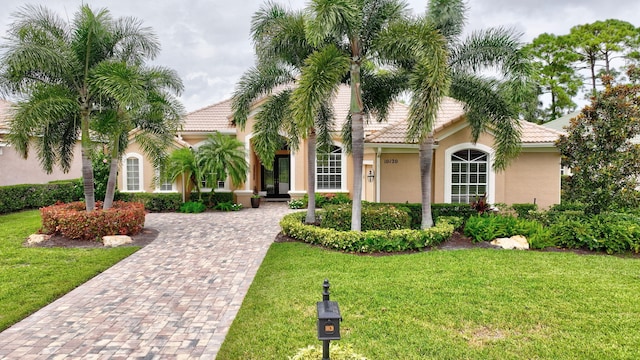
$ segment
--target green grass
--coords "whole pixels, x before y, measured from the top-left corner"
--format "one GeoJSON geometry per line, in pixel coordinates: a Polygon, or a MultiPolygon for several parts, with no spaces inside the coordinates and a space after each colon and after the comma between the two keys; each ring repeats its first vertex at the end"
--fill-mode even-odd
{"type": "Polygon", "coordinates": [[[276,243],[271,246],[216,359],[285,359],[299,348],[312,344],[321,345],[316,336],[316,302],[321,300],[322,282],[325,277],[331,281],[331,299],[339,303],[343,318],[341,343],[353,345],[354,351],[373,359],[638,359],[640,353],[640,260],[610,256],[528,251],[504,251],[485,249],[428,252],[405,255],[378,257],[343,254],[299,243],[276,243]]]}
{"type": "Polygon", "coordinates": [[[29,235],[35,233],[41,226],[40,214],[38,210],[33,210],[0,216],[0,332],[83,283],[139,249],[139,247],[127,247],[108,249],[32,248],[23,247],[22,244],[29,235]]]}

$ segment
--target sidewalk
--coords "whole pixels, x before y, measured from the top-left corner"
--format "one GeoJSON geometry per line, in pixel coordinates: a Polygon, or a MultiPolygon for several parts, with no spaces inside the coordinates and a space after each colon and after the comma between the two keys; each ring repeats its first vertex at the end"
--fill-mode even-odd
{"type": "Polygon", "coordinates": [[[210,212],[198,214],[147,214],[145,226],[159,230],[159,237],[141,250],[0,334],[0,359],[214,359],[253,279],[270,245],[279,231],[278,221],[289,211],[285,203],[264,203],[257,209],[247,209],[237,212],[210,212]]]}

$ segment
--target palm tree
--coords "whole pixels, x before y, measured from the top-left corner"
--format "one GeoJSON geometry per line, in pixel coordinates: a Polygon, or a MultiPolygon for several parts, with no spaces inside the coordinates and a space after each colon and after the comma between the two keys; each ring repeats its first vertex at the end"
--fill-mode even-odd
{"type": "MultiPolygon", "coordinates": [[[[299,85],[292,93],[294,119],[303,127],[312,124],[325,99],[331,98],[341,83],[347,82],[351,88],[350,117],[348,123],[352,127],[346,131],[351,143],[350,148],[353,160],[354,182],[352,196],[352,230],[361,231],[362,170],[364,151],[364,120],[367,115],[367,101],[371,104],[370,111],[379,110],[380,114],[384,115],[392,99],[392,92],[379,91],[380,96],[364,99],[363,94],[375,94],[376,91],[365,89],[380,83],[376,81],[363,82],[362,67],[376,62],[376,43],[380,34],[392,23],[403,19],[406,14],[406,4],[397,0],[346,0],[342,1],[322,0],[312,0],[308,8],[309,21],[306,27],[307,37],[318,49],[306,59],[300,76],[299,85]],[[327,39],[331,40],[328,45],[323,45],[327,39]]],[[[372,72],[367,74],[374,77],[372,72]]]]}
{"type": "Polygon", "coordinates": [[[184,112],[183,105],[172,96],[181,92],[183,88],[182,82],[174,71],[161,67],[153,67],[147,68],[136,65],[129,65],[124,62],[111,63],[105,62],[96,68],[89,81],[105,105],[105,109],[96,114],[96,121],[92,129],[104,134],[109,134],[110,142],[110,169],[103,209],[110,208],[114,198],[119,160],[128,145],[130,134],[152,160],[157,169],[164,160],[166,151],[181,125],[181,119],[184,112]]]}
{"type": "Polygon", "coordinates": [[[163,167],[165,174],[169,180],[174,181],[179,177],[183,175],[187,177],[197,193],[200,201],[202,200],[200,186],[201,180],[214,184],[219,180],[229,177],[234,185],[240,185],[245,179],[245,175],[248,169],[243,143],[234,138],[217,132],[210,135],[205,142],[198,149],[186,148],[181,148],[173,151],[170,155],[163,167]]]}
{"type": "MultiPolygon", "coordinates": [[[[28,154],[32,138],[43,167],[49,173],[57,163],[65,171],[69,170],[77,137],[80,132],[82,155],[82,170],[85,200],[87,211],[93,210],[95,206],[94,183],[90,153],[91,149],[90,124],[96,113],[100,111],[102,103],[100,92],[95,90],[96,70],[100,67],[106,67],[115,60],[125,60],[127,64],[142,64],[144,59],[151,58],[159,51],[158,41],[148,28],[141,27],[139,21],[132,18],[113,19],[106,8],[95,12],[87,5],[82,5],[69,24],[45,7],[26,5],[12,15],[14,19],[7,32],[7,42],[4,46],[5,50],[0,60],[0,82],[6,92],[19,95],[26,100],[17,103],[13,119],[10,124],[11,132],[9,140],[25,158],[28,154]]],[[[100,83],[108,79],[96,79],[100,83]]]]}
{"type": "Polygon", "coordinates": [[[290,112],[292,87],[304,64],[304,62],[315,49],[307,40],[305,32],[305,18],[302,12],[290,11],[277,4],[267,2],[252,18],[252,36],[258,58],[256,66],[245,73],[238,84],[233,97],[234,120],[239,126],[245,127],[251,105],[261,97],[269,95],[255,117],[253,144],[254,150],[266,168],[270,167],[275,153],[281,146],[281,133],[286,134],[291,148],[296,151],[300,137],[307,139],[307,183],[308,203],[306,223],[316,222],[315,209],[315,190],[316,172],[315,165],[317,148],[328,148],[331,143],[330,132],[334,117],[329,97],[322,99],[320,109],[313,115],[313,121],[299,128],[294,121],[290,112]]]}
{"type": "MultiPolygon", "coordinates": [[[[464,104],[467,120],[471,128],[473,142],[477,141],[482,132],[489,130],[495,135],[496,154],[493,165],[496,170],[504,170],[511,160],[517,156],[520,150],[520,134],[519,113],[525,109],[521,106],[537,95],[535,87],[530,79],[533,71],[531,66],[522,50],[518,37],[513,31],[498,28],[476,31],[463,41],[459,41],[465,21],[466,6],[463,0],[435,0],[429,2],[426,16],[426,20],[446,38],[446,46],[450,54],[448,62],[450,85],[448,95],[464,104]],[[498,70],[501,77],[497,79],[483,76],[482,71],[488,68],[498,70]]],[[[427,228],[433,225],[431,213],[431,172],[433,136],[433,121],[421,122],[413,108],[409,120],[411,129],[409,136],[420,140],[420,157],[422,192],[422,228],[427,228]]],[[[427,83],[422,87],[411,86],[414,99],[411,104],[435,101],[444,94],[438,92],[434,93],[433,88],[427,83]]]]}

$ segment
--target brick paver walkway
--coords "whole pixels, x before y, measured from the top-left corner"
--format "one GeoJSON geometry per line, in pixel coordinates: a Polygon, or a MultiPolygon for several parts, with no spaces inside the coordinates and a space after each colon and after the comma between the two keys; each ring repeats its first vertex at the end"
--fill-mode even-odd
{"type": "Polygon", "coordinates": [[[289,211],[284,203],[263,203],[259,209],[246,209],[240,212],[188,214],[148,214],[145,226],[159,230],[158,238],[136,253],[49,305],[0,334],[0,359],[214,359],[269,246],[279,231],[278,220],[289,211]]]}

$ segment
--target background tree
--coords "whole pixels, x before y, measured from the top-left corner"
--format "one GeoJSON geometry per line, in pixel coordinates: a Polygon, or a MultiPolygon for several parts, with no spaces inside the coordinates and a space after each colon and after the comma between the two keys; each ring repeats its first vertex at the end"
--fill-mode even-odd
{"type": "Polygon", "coordinates": [[[533,119],[544,122],[556,119],[570,112],[574,111],[577,105],[573,100],[582,86],[582,78],[572,64],[580,59],[579,55],[572,51],[569,46],[568,37],[544,33],[534,39],[525,49],[532,58],[535,73],[534,80],[540,88],[542,94],[549,94],[550,100],[547,108],[543,109],[541,119],[533,119]]]}
{"type": "Polygon", "coordinates": [[[29,146],[33,144],[44,169],[49,172],[56,163],[65,171],[69,170],[75,146],[79,133],[82,147],[82,173],[86,207],[89,212],[95,208],[94,180],[90,155],[91,151],[90,126],[95,114],[102,110],[101,93],[95,89],[97,69],[105,67],[117,60],[126,59],[127,64],[141,64],[144,59],[151,58],[158,52],[159,46],[156,38],[147,28],[141,27],[138,21],[132,18],[113,19],[107,9],[101,9],[95,12],[87,5],[82,5],[70,23],[66,23],[63,19],[44,7],[27,5],[13,14],[13,20],[7,32],[3,55],[0,59],[0,74],[4,90],[23,99],[17,103],[13,119],[10,123],[11,131],[10,141],[25,158],[29,152],[29,146]]]}
{"type": "Polygon", "coordinates": [[[604,21],[598,21],[588,24],[579,25],[572,27],[568,36],[568,40],[573,50],[580,58],[580,63],[585,64],[585,68],[589,70],[591,85],[591,94],[597,93],[597,81],[601,75],[607,75],[615,77],[620,73],[612,64],[612,60],[618,58],[627,57],[637,52],[639,30],[629,23],[624,21],[613,19],[609,19],[604,21]]]}
{"type": "Polygon", "coordinates": [[[636,144],[640,133],[640,85],[630,84],[613,86],[606,84],[605,90],[594,97],[591,104],[583,109],[580,115],[572,120],[566,135],[561,136],[557,143],[562,156],[562,165],[571,168],[573,173],[571,181],[573,192],[572,197],[587,205],[587,212],[593,214],[609,210],[637,207],[640,199],[636,190],[640,173],[640,145],[636,144]]]}

